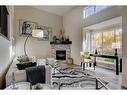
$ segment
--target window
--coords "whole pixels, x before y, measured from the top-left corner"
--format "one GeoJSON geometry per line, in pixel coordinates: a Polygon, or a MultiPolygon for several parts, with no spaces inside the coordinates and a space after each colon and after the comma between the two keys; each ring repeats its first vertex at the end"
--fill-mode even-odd
{"type": "Polygon", "coordinates": [[[86,8],[84,8],[84,18],[85,18],[94,14],[95,13],[99,12],[108,7],[109,6],[105,6],[100,5],[96,6],[89,6],[86,8]]]}
{"type": "Polygon", "coordinates": [[[103,54],[108,55],[114,55],[114,50],[110,47],[112,47],[112,43],[116,41],[115,40],[114,37],[115,39],[114,31],[112,30],[107,31],[103,32],[103,39],[102,37],[103,41],[103,54]]]}
{"type": "Polygon", "coordinates": [[[92,38],[92,45],[90,46],[94,46],[92,48],[92,52],[95,52],[95,49],[97,49],[99,53],[102,53],[102,32],[97,32],[93,34],[92,32],[92,34],[93,38],[92,36],[93,40],[92,38]]]}
{"type": "Polygon", "coordinates": [[[94,14],[94,6],[91,6],[87,8],[85,12],[86,13],[86,17],[90,16],[90,15],[94,14]]]}
{"type": "MultiPolygon", "coordinates": [[[[92,51],[90,52],[94,53],[97,48],[98,53],[108,55],[114,55],[114,49],[112,47],[112,43],[115,42],[122,44],[122,33],[121,29],[119,29],[115,28],[117,29],[113,29],[102,31],[104,30],[97,32],[93,31],[91,35],[92,37],[92,41],[91,39],[92,46],[91,44],[92,48],[92,51]]],[[[118,49],[118,54],[120,54],[121,56],[122,52],[122,49],[120,49],[122,48],[118,49]]]]}
{"type": "Polygon", "coordinates": [[[98,12],[108,7],[106,6],[99,5],[101,6],[96,6],[95,8],[95,12],[98,12]]]}
{"type": "MultiPolygon", "coordinates": [[[[109,28],[103,30],[95,31],[90,31],[84,32],[83,37],[83,51],[93,53],[94,55],[96,48],[99,55],[100,54],[109,55],[113,55],[115,54],[115,50],[112,48],[112,44],[115,42],[116,43],[120,43],[120,45],[122,45],[122,29],[118,27],[120,26],[115,26],[115,27],[109,29],[109,28]]],[[[106,58],[97,57],[97,60],[109,62],[114,63],[115,61],[114,59],[106,58]]],[[[122,47],[118,48],[120,49],[117,49],[117,51],[118,55],[122,55],[122,47]]]]}
{"type": "MultiPolygon", "coordinates": [[[[119,42],[122,47],[122,29],[116,29],[116,30],[115,34],[116,32],[115,36],[116,34],[115,39],[118,44],[119,42]]],[[[118,48],[120,49],[117,49],[118,54],[122,55],[122,48],[118,48]]]]}

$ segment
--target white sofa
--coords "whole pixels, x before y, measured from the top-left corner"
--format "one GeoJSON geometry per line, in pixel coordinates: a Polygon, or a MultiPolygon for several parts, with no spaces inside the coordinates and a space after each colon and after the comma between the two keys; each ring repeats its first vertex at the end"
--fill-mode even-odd
{"type": "MultiPolygon", "coordinates": [[[[15,78],[16,82],[22,82],[26,81],[26,71],[24,70],[18,70],[16,65],[18,62],[16,58],[15,58],[8,71],[6,75],[6,86],[9,86],[11,84],[12,78],[12,73],[14,70],[15,74],[15,78]]],[[[51,82],[52,76],[52,71],[50,66],[46,65],[45,64],[46,72],[46,84],[52,85],[51,84],[52,80],[51,82]]],[[[38,60],[37,65],[44,65],[44,60],[38,60]]]]}

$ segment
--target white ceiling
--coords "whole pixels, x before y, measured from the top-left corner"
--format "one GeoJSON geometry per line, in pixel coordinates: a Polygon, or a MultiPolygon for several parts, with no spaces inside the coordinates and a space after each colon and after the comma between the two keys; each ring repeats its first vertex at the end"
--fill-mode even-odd
{"type": "Polygon", "coordinates": [[[75,7],[76,6],[32,6],[35,8],[49,12],[57,15],[62,16],[69,11],[75,7]]]}

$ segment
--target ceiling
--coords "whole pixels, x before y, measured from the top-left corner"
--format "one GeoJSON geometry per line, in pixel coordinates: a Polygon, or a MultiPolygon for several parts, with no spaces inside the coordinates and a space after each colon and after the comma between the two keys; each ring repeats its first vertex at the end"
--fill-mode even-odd
{"type": "Polygon", "coordinates": [[[32,6],[35,8],[49,12],[57,15],[62,16],[69,11],[75,7],[76,6],[32,6]]]}
{"type": "Polygon", "coordinates": [[[84,27],[84,29],[91,30],[97,30],[102,29],[106,27],[117,25],[119,24],[120,26],[122,22],[122,17],[120,16],[121,17],[112,18],[114,19],[107,20],[103,22],[92,25],[88,26],[89,27],[84,27]]]}

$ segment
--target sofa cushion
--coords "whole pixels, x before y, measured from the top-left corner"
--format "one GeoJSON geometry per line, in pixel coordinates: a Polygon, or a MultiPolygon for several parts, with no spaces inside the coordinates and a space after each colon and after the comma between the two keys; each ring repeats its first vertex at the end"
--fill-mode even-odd
{"type": "Polygon", "coordinates": [[[36,62],[29,62],[27,63],[20,63],[16,64],[18,69],[21,70],[22,70],[29,67],[36,66],[36,62]]]}

